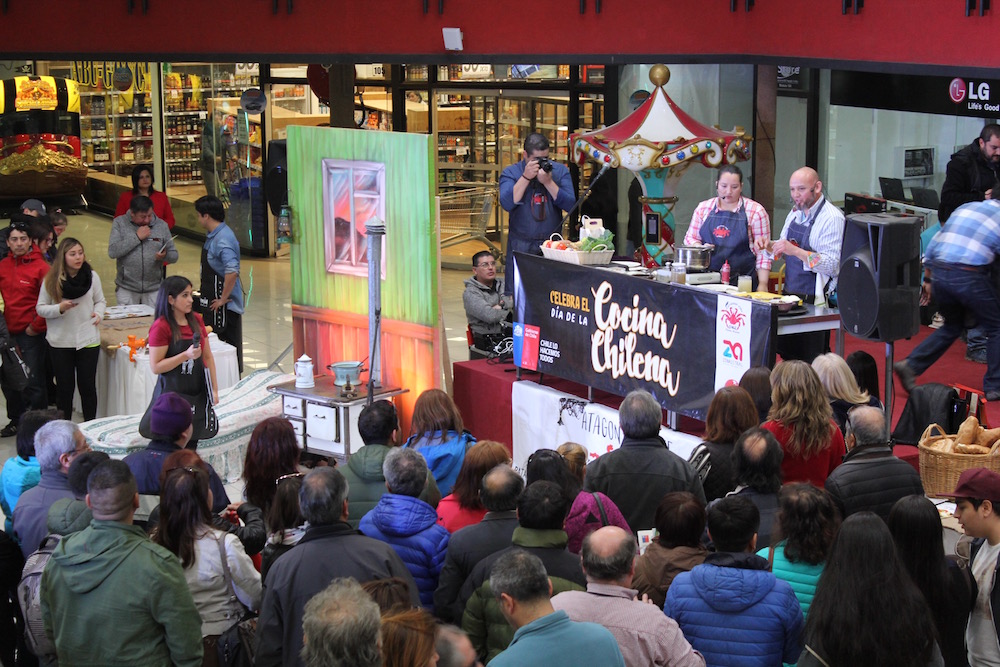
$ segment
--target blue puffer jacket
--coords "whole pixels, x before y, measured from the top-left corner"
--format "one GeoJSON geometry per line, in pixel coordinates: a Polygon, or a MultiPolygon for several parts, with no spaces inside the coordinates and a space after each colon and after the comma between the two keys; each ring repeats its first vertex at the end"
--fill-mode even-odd
{"type": "Polygon", "coordinates": [[[389,493],[383,496],[375,507],[361,519],[359,529],[364,535],[387,543],[396,551],[417,583],[422,606],[431,609],[433,605],[433,594],[438,584],[439,575],[444,563],[450,534],[444,527],[438,524],[436,510],[429,504],[417,498],[389,493]]]}
{"type": "Polygon", "coordinates": [[[678,623],[685,637],[705,658],[708,666],[751,666],[772,667],[783,662],[795,663],[802,649],[803,615],[799,604],[789,584],[776,578],[767,568],[767,560],[748,553],[716,553],[709,556],[703,564],[677,576],[668,590],[664,612],[678,623]]]}
{"type": "Polygon", "coordinates": [[[465,457],[466,450],[476,443],[476,438],[467,431],[460,432],[450,431],[443,435],[441,431],[411,436],[403,446],[415,449],[424,456],[428,466],[436,481],[442,498],[451,493],[465,457]]]}
{"type": "MultiPolygon", "coordinates": [[[[785,542],[781,541],[774,549],[771,570],[776,577],[790,584],[801,606],[803,615],[807,615],[808,610],[815,595],[816,587],[825,566],[825,562],[815,565],[800,561],[794,562],[789,560],[785,554],[785,542]]],[[[766,548],[758,551],[758,556],[768,558],[769,549],[766,548]]]]}

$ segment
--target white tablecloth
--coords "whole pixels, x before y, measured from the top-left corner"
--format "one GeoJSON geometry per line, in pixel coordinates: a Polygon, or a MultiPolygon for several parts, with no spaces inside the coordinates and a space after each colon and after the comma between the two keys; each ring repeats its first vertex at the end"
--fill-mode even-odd
{"type": "MultiPolygon", "coordinates": [[[[512,456],[514,469],[524,476],[528,456],[538,449],[555,449],[566,441],[579,443],[588,450],[590,460],[619,447],[623,439],[619,424],[618,411],[598,403],[588,403],[585,399],[524,380],[512,384],[512,456]]],[[[660,433],[670,450],[686,460],[702,439],[661,426],[660,433]]]]}
{"type": "MultiPolygon", "coordinates": [[[[144,413],[151,400],[157,376],[151,371],[147,349],[136,353],[134,362],[129,362],[129,347],[120,347],[113,356],[102,350],[98,364],[97,377],[98,400],[97,417],[140,414],[144,413]]],[[[235,347],[218,339],[214,332],[209,334],[210,346],[215,360],[217,379],[220,391],[233,386],[240,380],[237,356],[235,347]]],[[[80,410],[78,393],[73,407],[80,410]]]]}

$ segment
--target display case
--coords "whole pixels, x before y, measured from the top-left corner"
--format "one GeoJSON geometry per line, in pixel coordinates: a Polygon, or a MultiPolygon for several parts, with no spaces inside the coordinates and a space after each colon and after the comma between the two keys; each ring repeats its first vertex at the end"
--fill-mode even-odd
{"type": "Polygon", "coordinates": [[[209,126],[208,100],[215,98],[237,98],[245,89],[259,86],[259,69],[256,64],[238,63],[163,63],[162,68],[162,114],[164,167],[167,185],[175,190],[174,194],[199,195],[207,193],[216,194],[212,174],[206,176],[205,172],[211,170],[216,156],[221,155],[224,147],[216,144],[217,136],[205,136],[209,126]]]}
{"type": "Polygon", "coordinates": [[[203,175],[206,189],[211,188],[227,207],[226,221],[244,249],[262,250],[266,249],[267,211],[263,193],[263,129],[264,115],[251,116],[241,109],[239,97],[219,97],[206,100],[207,121],[203,135],[203,146],[212,150],[213,160],[210,166],[206,161],[203,175]]]}
{"type": "Polygon", "coordinates": [[[523,143],[528,134],[538,131],[550,141],[549,157],[564,163],[568,161],[568,125],[569,95],[563,95],[519,97],[506,95],[500,99],[500,121],[499,126],[501,167],[505,167],[520,160],[523,149],[523,143]]]}
{"type": "Polygon", "coordinates": [[[500,169],[497,160],[497,109],[498,99],[496,95],[438,94],[436,98],[434,126],[438,151],[438,176],[439,190],[497,183],[500,169]]]}

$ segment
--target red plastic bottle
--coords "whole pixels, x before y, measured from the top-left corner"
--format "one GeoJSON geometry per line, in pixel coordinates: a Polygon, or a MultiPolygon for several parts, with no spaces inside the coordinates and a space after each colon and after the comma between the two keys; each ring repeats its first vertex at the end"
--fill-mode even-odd
{"type": "Polygon", "coordinates": [[[721,269],[720,274],[721,284],[729,284],[730,281],[731,269],[729,264],[727,260],[721,269]]]}

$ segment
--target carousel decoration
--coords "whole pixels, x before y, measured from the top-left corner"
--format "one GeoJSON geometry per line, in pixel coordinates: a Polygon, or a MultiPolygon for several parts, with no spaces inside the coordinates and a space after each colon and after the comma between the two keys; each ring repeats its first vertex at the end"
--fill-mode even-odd
{"type": "Polygon", "coordinates": [[[738,126],[731,132],[703,125],[689,116],[674,103],[663,89],[671,75],[666,65],[654,65],[648,75],[656,90],[631,114],[619,122],[604,128],[574,134],[569,137],[571,159],[580,164],[592,159],[602,165],[602,169],[623,167],[635,173],[644,192],[640,198],[644,214],[657,212],[660,217],[659,243],[646,242],[636,251],[637,259],[648,267],[660,266],[672,256],[675,225],[672,210],[677,201],[675,194],[678,182],[686,170],[698,161],[705,167],[714,168],[750,159],[750,137],[738,126]]]}

